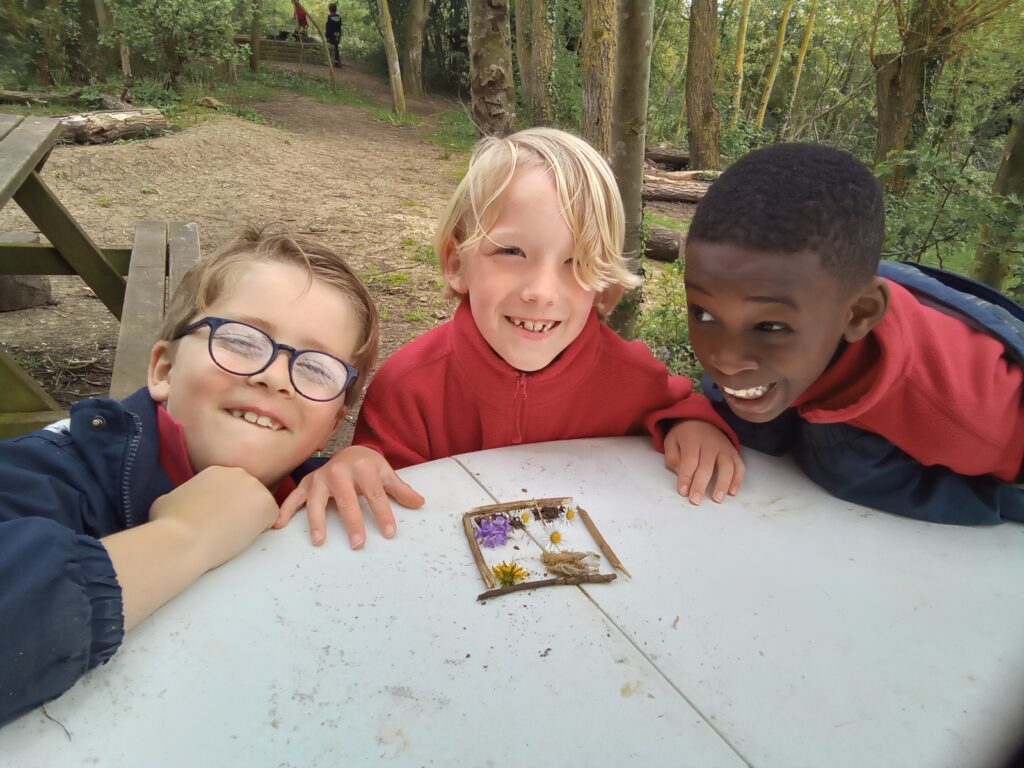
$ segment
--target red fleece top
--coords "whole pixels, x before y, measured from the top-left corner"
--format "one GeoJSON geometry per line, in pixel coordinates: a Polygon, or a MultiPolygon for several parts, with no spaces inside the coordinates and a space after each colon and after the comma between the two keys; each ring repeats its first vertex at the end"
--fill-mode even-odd
{"type": "Polygon", "coordinates": [[[1021,474],[1024,457],[1024,408],[1022,404],[1023,370],[1006,359],[1001,341],[975,330],[962,321],[918,302],[908,290],[890,281],[891,304],[884,318],[866,338],[847,347],[839,358],[795,403],[802,418],[815,423],[846,423],[883,436],[925,466],[942,465],[964,475],[992,474],[1004,481],[1015,482],[1021,474]]]}
{"type": "Polygon", "coordinates": [[[593,311],[579,336],[553,362],[540,371],[525,374],[508,365],[485,341],[473,320],[468,301],[461,302],[453,320],[422,335],[390,356],[374,377],[361,407],[353,443],[374,448],[396,468],[462,453],[517,444],[577,438],[651,433],[658,451],[663,450],[664,420],[699,419],[716,425],[738,446],[735,436],[703,395],[692,394],[692,383],[684,376],[671,376],[643,342],[627,342],[600,321],[593,311]]]}
{"type": "MultiPolygon", "coordinates": [[[[194,477],[195,473],[188,455],[183,428],[180,422],[171,415],[161,404],[157,409],[157,420],[160,444],[160,464],[173,484],[177,487],[194,477]]],[[[291,476],[287,474],[273,494],[279,506],[297,486],[291,476]]]]}

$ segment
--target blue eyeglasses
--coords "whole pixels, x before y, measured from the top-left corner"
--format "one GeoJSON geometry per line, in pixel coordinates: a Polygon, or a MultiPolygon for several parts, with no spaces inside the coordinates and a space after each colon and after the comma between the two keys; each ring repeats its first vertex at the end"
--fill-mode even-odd
{"type": "Polygon", "coordinates": [[[209,327],[208,350],[211,358],[218,367],[233,375],[248,376],[260,373],[270,367],[281,350],[289,352],[289,374],[291,382],[297,393],[310,400],[321,402],[331,401],[341,396],[358,377],[359,371],[350,364],[330,354],[317,350],[299,349],[277,342],[262,330],[243,322],[217,317],[205,317],[184,327],[174,338],[179,339],[204,326],[209,327]]]}

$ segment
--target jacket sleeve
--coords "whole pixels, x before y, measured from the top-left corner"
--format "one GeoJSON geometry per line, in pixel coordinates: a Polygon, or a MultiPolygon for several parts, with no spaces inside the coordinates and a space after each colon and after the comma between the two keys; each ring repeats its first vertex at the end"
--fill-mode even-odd
{"type": "Polygon", "coordinates": [[[124,633],[121,589],[106,550],[99,540],[67,524],[87,504],[85,492],[33,465],[32,458],[45,458],[46,448],[0,442],[0,643],[0,725],[67,690],[88,670],[108,660],[120,645],[124,633]]]}
{"type": "Polygon", "coordinates": [[[929,522],[962,525],[992,525],[1008,520],[1024,521],[1024,489],[1000,481],[990,475],[965,477],[943,466],[924,466],[882,436],[843,424],[804,424],[793,454],[797,463],[810,479],[838,498],[884,511],[929,522]]]}
{"type": "MultiPolygon", "coordinates": [[[[420,404],[420,392],[408,384],[404,386],[386,362],[377,373],[368,388],[359,411],[352,444],[368,447],[380,453],[395,470],[425,462],[432,459],[426,411],[420,404]]],[[[440,407],[439,401],[434,407],[440,407]]]]}

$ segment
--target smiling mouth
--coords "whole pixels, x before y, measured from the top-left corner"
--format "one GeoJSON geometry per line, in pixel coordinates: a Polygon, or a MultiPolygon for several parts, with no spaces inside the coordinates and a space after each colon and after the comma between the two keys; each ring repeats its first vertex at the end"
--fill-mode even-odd
{"type": "Polygon", "coordinates": [[[251,411],[246,411],[234,409],[229,412],[233,417],[242,419],[251,424],[261,427],[270,429],[273,431],[277,431],[283,428],[282,424],[265,415],[258,414],[251,411]]]}
{"type": "Polygon", "coordinates": [[[548,320],[550,321],[526,320],[507,316],[506,319],[515,326],[530,332],[539,333],[545,333],[560,325],[560,321],[548,320]]]}
{"type": "Polygon", "coordinates": [[[763,397],[776,386],[776,382],[770,382],[772,383],[744,389],[734,389],[727,387],[721,386],[722,391],[726,394],[737,399],[744,400],[755,400],[763,397]]]}

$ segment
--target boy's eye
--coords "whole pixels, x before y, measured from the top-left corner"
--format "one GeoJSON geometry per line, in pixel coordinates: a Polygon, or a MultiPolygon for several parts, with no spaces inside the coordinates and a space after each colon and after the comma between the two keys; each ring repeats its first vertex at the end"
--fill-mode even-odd
{"type": "Polygon", "coordinates": [[[755,326],[756,330],[772,333],[784,332],[790,330],[789,326],[784,323],[772,321],[766,321],[759,323],[755,326]]]}
{"type": "Polygon", "coordinates": [[[713,321],[714,319],[712,315],[701,307],[692,304],[688,307],[693,320],[699,323],[708,323],[713,321]]]}
{"type": "Polygon", "coordinates": [[[522,255],[522,251],[519,247],[513,246],[505,246],[500,249],[500,252],[509,255],[513,255],[515,256],[522,255]]]}

